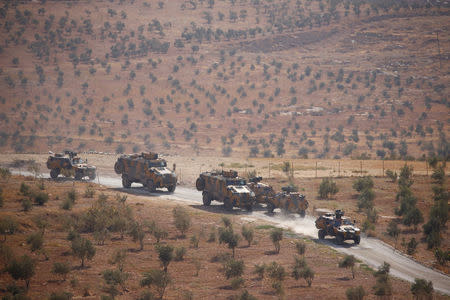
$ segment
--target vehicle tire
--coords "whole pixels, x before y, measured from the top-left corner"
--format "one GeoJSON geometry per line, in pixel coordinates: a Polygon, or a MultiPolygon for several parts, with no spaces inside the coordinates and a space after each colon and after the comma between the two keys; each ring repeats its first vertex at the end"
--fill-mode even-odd
{"type": "Polygon", "coordinates": [[[116,174],[121,174],[123,171],[123,163],[121,161],[117,161],[114,166],[114,171],[115,169],[116,174]]]}
{"type": "Polygon", "coordinates": [[[169,193],[173,193],[175,190],[176,189],[176,185],[171,185],[167,187],[169,193]]]}
{"type": "Polygon", "coordinates": [[[320,240],[323,240],[325,238],[326,234],[326,232],[324,230],[320,229],[318,233],[318,236],[320,240]]]}
{"type": "Polygon", "coordinates": [[[196,187],[198,191],[202,191],[205,187],[205,180],[203,178],[199,177],[196,181],[196,187]]]}
{"type": "Polygon", "coordinates": [[[338,234],[337,236],[336,234],[336,242],[338,245],[342,245],[344,242],[344,237],[342,235],[338,234]]]}
{"type": "Polygon", "coordinates": [[[58,176],[60,172],[60,170],[58,169],[51,169],[50,174],[50,176],[52,179],[56,179],[58,176]]]}
{"type": "Polygon", "coordinates": [[[128,176],[126,175],[122,175],[122,184],[124,188],[130,188],[132,183],[128,178],[128,176]]]}
{"type": "Polygon", "coordinates": [[[80,172],[76,171],[75,174],[75,176],[74,176],[76,180],[81,180],[83,178],[83,174],[80,172]]]}
{"type": "Polygon", "coordinates": [[[154,192],[155,190],[155,188],[154,183],[152,179],[149,179],[148,181],[147,179],[146,186],[149,192],[154,192]]]}
{"type": "Polygon", "coordinates": [[[360,245],[360,241],[361,237],[360,236],[356,236],[354,239],[354,243],[358,245],[359,243],[360,245]]]}
{"type": "Polygon", "coordinates": [[[305,210],[300,210],[299,214],[300,216],[300,217],[304,218],[306,213],[305,210]]]}
{"type": "Polygon", "coordinates": [[[271,215],[274,211],[275,207],[273,203],[269,202],[268,204],[267,202],[267,207],[268,213],[271,213],[271,215]]]}
{"type": "Polygon", "coordinates": [[[210,194],[208,192],[204,191],[202,196],[203,200],[203,205],[205,206],[209,206],[211,204],[212,198],[210,194]]]}
{"type": "Polygon", "coordinates": [[[89,175],[89,179],[91,180],[95,180],[96,176],[96,173],[93,173],[89,175]]]}
{"type": "Polygon", "coordinates": [[[233,205],[231,201],[227,196],[224,200],[224,206],[225,210],[230,211],[234,210],[233,209],[233,205]]]}

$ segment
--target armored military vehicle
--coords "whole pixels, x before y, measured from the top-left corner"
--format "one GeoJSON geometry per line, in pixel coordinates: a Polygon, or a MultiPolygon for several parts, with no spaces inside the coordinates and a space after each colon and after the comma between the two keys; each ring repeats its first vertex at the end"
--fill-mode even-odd
{"type": "Polygon", "coordinates": [[[247,185],[245,179],[238,177],[237,171],[219,171],[217,172],[202,172],[196,182],[196,187],[198,191],[202,191],[203,199],[203,203],[205,206],[209,206],[212,200],[223,202],[225,209],[230,211],[235,207],[244,208],[248,210],[252,210],[255,200],[255,195],[251,189],[247,185]]]}
{"type": "Polygon", "coordinates": [[[336,210],[335,213],[330,212],[326,212],[321,215],[316,219],[315,224],[317,229],[319,229],[318,236],[320,240],[324,239],[328,235],[335,236],[337,244],[342,244],[346,240],[353,240],[355,244],[360,244],[360,229],[356,227],[354,223],[348,218],[344,217],[344,212],[340,210],[336,210]]]}
{"type": "Polygon", "coordinates": [[[177,182],[177,177],[174,172],[167,168],[167,163],[164,159],[158,158],[158,154],[150,152],[151,153],[146,153],[127,155],[123,155],[119,157],[114,166],[114,169],[117,174],[122,174],[122,184],[124,188],[129,188],[133,182],[142,183],[149,191],[153,191],[158,188],[166,188],[170,192],[174,192],[177,182]]]}
{"type": "Polygon", "coordinates": [[[260,182],[263,179],[260,177],[257,177],[249,179],[249,186],[251,190],[255,193],[256,197],[256,201],[261,204],[266,204],[269,213],[273,213],[274,209],[279,208],[285,213],[298,213],[302,217],[304,217],[309,204],[304,195],[293,191],[290,187],[283,187],[282,192],[276,193],[271,186],[260,182]]]}
{"type": "Polygon", "coordinates": [[[46,164],[48,169],[50,169],[50,177],[53,179],[57,178],[59,174],[61,174],[67,177],[73,177],[78,180],[80,180],[85,177],[89,177],[90,180],[94,180],[96,177],[96,167],[94,166],[88,165],[86,161],[78,157],[77,153],[70,151],[66,151],[63,153],[53,153],[49,156],[46,164]]]}

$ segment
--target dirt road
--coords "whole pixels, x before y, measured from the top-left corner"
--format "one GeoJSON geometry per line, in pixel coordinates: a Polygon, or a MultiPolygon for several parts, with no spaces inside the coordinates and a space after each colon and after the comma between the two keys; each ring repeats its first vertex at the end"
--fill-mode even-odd
{"type": "MultiPolygon", "coordinates": [[[[385,262],[389,263],[391,267],[391,274],[401,279],[413,282],[415,278],[421,278],[432,281],[434,289],[449,296],[450,294],[450,277],[446,275],[426,267],[405,256],[388,245],[377,239],[371,238],[362,238],[360,245],[355,245],[351,242],[347,242],[343,245],[336,245],[333,239],[328,239],[319,242],[324,243],[338,251],[347,254],[351,254],[373,268],[377,268],[385,262]]],[[[169,200],[173,200],[192,205],[202,205],[202,200],[201,193],[192,188],[182,186],[178,186],[173,194],[163,191],[154,193],[150,193],[139,184],[133,184],[130,189],[123,189],[120,176],[99,176],[95,182],[121,191],[139,195],[148,195],[152,197],[158,197],[169,200]]],[[[273,215],[268,215],[262,210],[256,210],[252,212],[243,212],[236,210],[235,214],[240,214],[244,220],[258,219],[268,221],[301,235],[307,236],[318,242],[317,235],[317,230],[314,224],[314,219],[311,215],[303,218],[297,216],[287,217],[278,212],[273,215]]],[[[222,211],[220,203],[213,201],[211,208],[212,211],[222,211]]],[[[27,172],[12,171],[13,173],[25,175],[31,175],[27,172]]],[[[50,174],[44,174],[44,177],[48,178],[50,174]]]]}

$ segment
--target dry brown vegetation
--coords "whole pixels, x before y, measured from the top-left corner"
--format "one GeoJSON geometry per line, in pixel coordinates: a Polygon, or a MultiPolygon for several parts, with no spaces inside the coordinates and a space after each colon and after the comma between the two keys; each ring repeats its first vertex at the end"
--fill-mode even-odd
{"type": "MultiPolygon", "coordinates": [[[[36,262],[36,274],[31,279],[28,295],[34,299],[44,299],[54,292],[69,292],[76,296],[90,295],[91,298],[98,298],[102,295],[107,295],[107,286],[102,277],[102,272],[108,269],[117,269],[117,265],[111,265],[109,261],[116,250],[125,249],[126,256],[123,271],[129,276],[122,287],[117,287],[119,299],[135,299],[148,289],[139,286],[144,273],[153,268],[162,269],[155,249],[156,239],[148,231],[147,226],[142,250],[139,250],[139,242],[133,242],[130,236],[126,235],[121,239],[120,234],[111,232],[102,245],[95,242],[95,235],[91,233],[80,234],[94,243],[96,253],[92,260],[87,260],[85,267],[80,267],[80,259],[72,257],[68,232],[79,224],[85,214],[101,200],[104,208],[126,205],[132,210],[133,219],[143,224],[154,222],[159,227],[167,231],[168,235],[160,241],[161,245],[171,245],[175,247],[185,247],[186,252],[184,260],[171,262],[167,268],[172,280],[165,292],[165,299],[179,299],[190,295],[196,298],[204,298],[217,297],[221,299],[240,294],[246,289],[260,300],[277,298],[267,274],[262,282],[254,272],[254,264],[269,264],[274,261],[283,266],[288,273],[282,285],[285,297],[290,299],[294,297],[314,298],[326,291],[332,291],[330,298],[343,299],[347,288],[362,285],[369,294],[368,299],[375,299],[372,288],[376,281],[368,267],[358,262],[355,271],[355,279],[351,279],[351,271],[340,269],[337,265],[343,256],[326,246],[308,239],[299,237],[306,244],[305,259],[315,274],[311,287],[302,279],[296,281],[290,276],[296,251],[295,243],[299,238],[287,231],[281,243],[281,250],[279,254],[274,254],[270,234],[273,227],[269,224],[249,219],[245,220],[233,215],[223,215],[221,210],[204,211],[201,206],[193,205],[186,208],[192,222],[185,238],[181,238],[173,223],[172,211],[177,202],[158,199],[158,197],[129,195],[123,204],[119,204],[116,196],[119,191],[95,185],[91,186],[94,193],[93,198],[86,198],[87,183],[67,181],[43,181],[44,191],[49,194],[49,201],[43,206],[36,206],[27,212],[23,211],[20,201],[24,197],[20,191],[21,184],[25,183],[33,190],[39,190],[40,181],[29,177],[13,176],[7,183],[3,181],[1,185],[5,199],[1,217],[11,216],[18,222],[18,232],[8,236],[2,244],[14,249],[14,256],[26,254],[32,257],[36,262]],[[230,284],[221,271],[220,256],[231,255],[231,250],[218,243],[218,228],[224,226],[222,220],[224,216],[230,219],[235,232],[240,233],[241,224],[245,224],[254,230],[254,239],[250,247],[242,237],[236,250],[236,259],[244,261],[245,267],[243,275],[244,286],[236,290],[231,289],[230,284]],[[38,231],[36,219],[45,220],[48,224],[45,229],[43,248],[48,258],[37,252],[30,252],[30,247],[24,242],[29,234],[38,231]],[[66,262],[71,266],[66,281],[59,275],[52,274],[51,270],[54,262],[66,262]],[[61,206],[68,192],[74,188],[77,195],[75,203],[71,211],[63,210],[61,206]],[[211,230],[216,232],[216,242],[208,242],[211,230]],[[198,249],[193,246],[191,236],[199,237],[198,249]]],[[[396,299],[410,298],[410,284],[392,277],[393,295],[396,299]]],[[[15,282],[7,273],[1,273],[0,278],[1,294],[5,294],[5,287],[15,282]]],[[[16,281],[17,286],[24,286],[23,281],[16,281]]]]}
{"type": "Polygon", "coordinates": [[[70,1],[4,2],[0,8],[1,70],[0,148],[4,152],[23,152],[71,149],[116,152],[136,152],[147,149],[175,153],[194,153],[244,156],[355,157],[387,157],[418,158],[437,155],[448,158],[448,62],[449,56],[448,3],[439,1],[295,1],[242,0],[237,1],[110,1],[70,1]]]}

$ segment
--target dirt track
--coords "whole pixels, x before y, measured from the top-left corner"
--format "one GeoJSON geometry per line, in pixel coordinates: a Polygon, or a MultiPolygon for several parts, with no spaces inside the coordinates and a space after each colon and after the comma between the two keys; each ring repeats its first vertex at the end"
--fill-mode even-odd
{"type": "MultiPolygon", "coordinates": [[[[432,281],[434,289],[449,296],[450,294],[450,277],[441,273],[426,267],[405,256],[388,245],[377,239],[371,238],[363,238],[358,246],[348,242],[345,245],[337,246],[332,239],[328,239],[322,242],[340,252],[353,255],[371,267],[376,268],[385,262],[391,264],[391,275],[413,283],[415,278],[421,278],[432,281]]],[[[95,181],[103,185],[126,192],[139,195],[151,195],[165,199],[178,201],[186,204],[197,205],[202,203],[201,197],[201,193],[191,188],[179,186],[173,194],[169,194],[166,192],[149,193],[138,184],[134,184],[131,189],[123,189],[120,176],[99,176],[95,181]]],[[[264,220],[293,231],[298,234],[310,237],[317,242],[317,230],[314,225],[314,217],[308,216],[303,219],[299,217],[291,217],[287,218],[277,212],[274,216],[268,216],[265,212],[256,210],[250,213],[238,211],[236,213],[241,214],[241,218],[264,220]]],[[[211,209],[215,210],[219,203],[213,202],[211,209]]],[[[25,175],[30,175],[26,172],[13,172],[25,175]]],[[[49,177],[49,174],[44,174],[44,177],[49,177]]]]}

